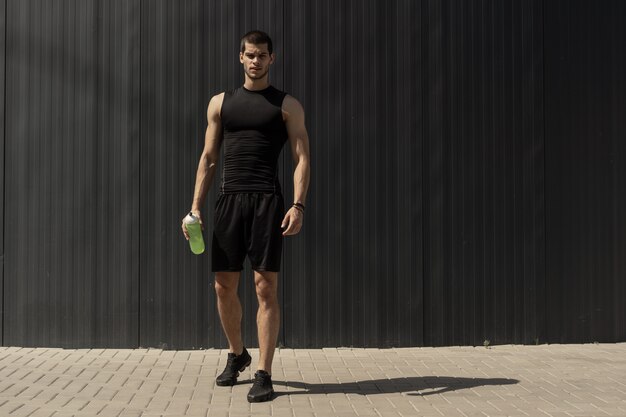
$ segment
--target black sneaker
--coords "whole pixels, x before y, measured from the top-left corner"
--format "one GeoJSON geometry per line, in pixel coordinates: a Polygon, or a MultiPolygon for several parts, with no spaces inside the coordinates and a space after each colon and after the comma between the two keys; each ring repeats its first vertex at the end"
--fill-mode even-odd
{"type": "Polygon", "coordinates": [[[270,400],[272,397],[274,392],[271,377],[266,371],[262,370],[258,370],[254,376],[254,380],[253,385],[250,390],[247,396],[248,402],[260,402],[270,400]]]}
{"type": "Polygon", "coordinates": [[[224,370],[216,379],[216,384],[220,386],[231,386],[235,384],[240,373],[242,371],[251,364],[251,357],[244,346],[242,353],[237,356],[235,353],[229,352],[226,366],[224,370]]]}

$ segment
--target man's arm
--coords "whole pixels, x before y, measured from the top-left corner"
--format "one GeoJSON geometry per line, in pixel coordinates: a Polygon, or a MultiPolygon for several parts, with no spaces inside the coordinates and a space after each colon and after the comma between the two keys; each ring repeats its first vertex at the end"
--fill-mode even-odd
{"type": "MultiPolygon", "coordinates": [[[[305,206],[305,199],[309,184],[310,172],[310,163],[309,142],[304,120],[304,111],[300,103],[293,97],[287,95],[284,100],[282,106],[283,116],[286,126],[291,147],[293,159],[296,165],[294,172],[294,203],[300,203],[305,206]]],[[[292,205],[285,215],[281,224],[281,228],[287,228],[282,232],[283,236],[297,234],[301,229],[303,216],[299,209],[292,205]]]]}
{"type": "Polygon", "coordinates": [[[298,202],[306,206],[305,201],[310,179],[310,161],[309,140],[305,124],[305,116],[303,107],[294,97],[287,95],[284,100],[282,108],[284,113],[286,126],[290,142],[293,159],[296,165],[294,172],[294,203],[298,202]]]}
{"type": "Polygon", "coordinates": [[[213,180],[219,158],[220,148],[222,140],[222,129],[220,115],[221,107],[223,100],[223,93],[211,97],[207,111],[207,127],[205,135],[205,145],[199,163],[197,171],[194,196],[192,206],[192,212],[199,214],[205,199],[207,193],[213,180]]]}

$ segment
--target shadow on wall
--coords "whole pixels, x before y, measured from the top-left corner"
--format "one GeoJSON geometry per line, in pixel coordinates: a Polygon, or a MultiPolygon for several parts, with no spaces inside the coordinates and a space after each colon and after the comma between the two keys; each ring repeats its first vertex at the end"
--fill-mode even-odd
{"type": "MultiPolygon", "coordinates": [[[[520,380],[503,378],[473,378],[428,376],[430,377],[414,377],[368,380],[344,383],[325,383],[313,384],[294,381],[288,381],[272,380],[273,385],[281,385],[303,389],[303,391],[276,392],[276,396],[300,394],[314,394],[347,393],[366,395],[385,393],[403,393],[407,391],[407,395],[416,396],[423,396],[442,393],[481,386],[518,384],[520,380]]],[[[249,382],[253,381],[240,381],[239,384],[249,382]]]]}

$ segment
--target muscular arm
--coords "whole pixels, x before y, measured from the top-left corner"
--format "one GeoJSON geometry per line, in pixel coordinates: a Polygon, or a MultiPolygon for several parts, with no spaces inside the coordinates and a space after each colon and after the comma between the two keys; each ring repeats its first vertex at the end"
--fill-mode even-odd
{"type": "Polygon", "coordinates": [[[310,163],[309,140],[305,124],[305,119],[304,110],[302,106],[294,97],[287,95],[284,100],[283,105],[283,111],[292,153],[293,159],[296,165],[294,172],[294,203],[299,202],[306,206],[305,201],[310,179],[310,163]]]}
{"type": "Polygon", "coordinates": [[[199,213],[204,202],[207,193],[213,180],[219,158],[220,147],[222,140],[222,134],[220,114],[221,106],[223,99],[223,93],[211,97],[207,111],[207,127],[205,135],[205,145],[198,166],[192,208],[192,212],[199,213]]]}

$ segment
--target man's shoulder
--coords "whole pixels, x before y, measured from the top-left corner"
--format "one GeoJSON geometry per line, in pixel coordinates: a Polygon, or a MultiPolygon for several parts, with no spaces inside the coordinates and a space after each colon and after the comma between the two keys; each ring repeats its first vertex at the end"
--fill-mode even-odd
{"type": "Polygon", "coordinates": [[[212,96],[208,104],[207,113],[209,117],[212,115],[219,117],[221,116],[221,109],[224,98],[226,91],[221,92],[216,94],[212,96]]]}
{"type": "Polygon", "coordinates": [[[222,91],[222,92],[217,93],[212,96],[211,99],[211,100],[215,100],[220,101],[218,100],[223,100],[224,94],[225,96],[226,91],[222,91]]]}
{"type": "Polygon", "coordinates": [[[283,101],[281,109],[283,117],[284,122],[290,121],[289,122],[303,119],[304,115],[304,111],[303,107],[298,100],[294,97],[288,94],[286,94],[283,101]]]}
{"type": "Polygon", "coordinates": [[[285,96],[282,105],[282,110],[291,113],[300,111],[304,110],[301,104],[296,98],[289,94],[285,93],[285,96]]]}

